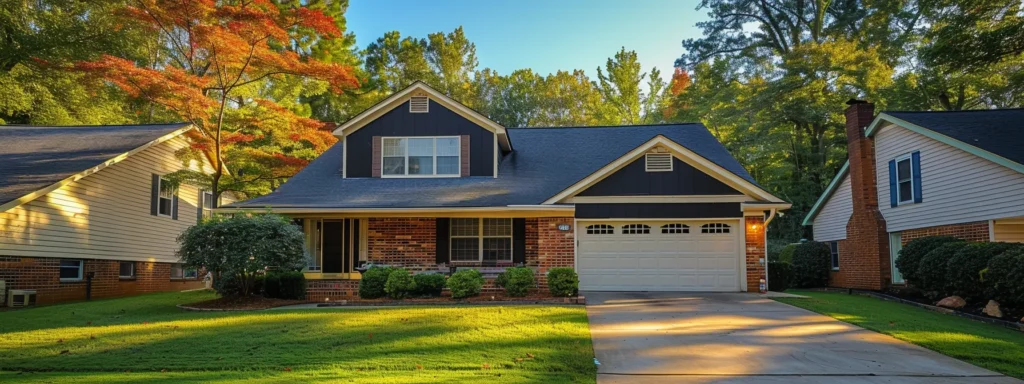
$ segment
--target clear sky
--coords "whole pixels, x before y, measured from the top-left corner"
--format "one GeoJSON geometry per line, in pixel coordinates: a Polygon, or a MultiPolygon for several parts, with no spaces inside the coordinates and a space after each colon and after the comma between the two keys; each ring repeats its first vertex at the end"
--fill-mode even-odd
{"type": "Polygon", "coordinates": [[[596,67],[601,66],[622,47],[636,51],[645,73],[657,65],[666,81],[671,77],[674,60],[682,54],[681,40],[701,36],[694,23],[706,17],[707,10],[695,10],[698,0],[547,0],[479,0],[475,1],[457,0],[410,1],[406,0],[351,0],[346,16],[348,29],[356,34],[357,44],[364,48],[388,31],[397,30],[404,36],[424,38],[430,33],[442,31],[449,32],[461,25],[470,41],[474,42],[480,69],[489,67],[505,75],[518,68],[531,68],[543,75],[559,70],[584,69],[592,80],[596,80],[596,67]]]}

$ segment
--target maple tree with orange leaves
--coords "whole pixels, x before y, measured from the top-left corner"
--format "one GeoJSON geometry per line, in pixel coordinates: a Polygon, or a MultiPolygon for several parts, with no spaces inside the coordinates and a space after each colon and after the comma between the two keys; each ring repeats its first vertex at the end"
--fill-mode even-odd
{"type": "MultiPolygon", "coordinates": [[[[161,36],[163,60],[150,67],[107,54],[96,60],[76,63],[74,68],[122,89],[129,95],[162,106],[180,118],[192,123],[197,129],[190,131],[191,148],[179,155],[183,160],[203,154],[212,161],[215,171],[207,182],[216,197],[226,190],[240,191],[238,185],[222,189],[222,180],[227,174],[235,184],[270,179],[282,179],[293,175],[317,155],[331,146],[336,140],[322,122],[299,115],[294,111],[261,95],[259,90],[270,82],[297,78],[322,82],[333,93],[359,86],[351,67],[318,61],[301,55],[291,48],[294,38],[313,35],[323,40],[342,36],[332,17],[297,4],[278,4],[268,0],[230,1],[198,0],[136,0],[120,11],[126,22],[140,23],[161,36]],[[260,168],[263,172],[248,172],[254,177],[247,179],[241,174],[248,167],[260,168]],[[226,166],[225,159],[230,159],[232,174],[226,166]]],[[[194,181],[204,175],[190,175],[194,181]]]]}

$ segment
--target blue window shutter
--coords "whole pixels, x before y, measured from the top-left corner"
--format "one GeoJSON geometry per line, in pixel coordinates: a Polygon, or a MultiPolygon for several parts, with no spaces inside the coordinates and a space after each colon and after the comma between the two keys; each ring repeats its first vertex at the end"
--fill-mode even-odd
{"type": "Polygon", "coordinates": [[[920,152],[912,152],[911,158],[913,178],[912,178],[914,194],[914,202],[918,203],[922,202],[922,188],[921,181],[920,158],[920,152]]]}
{"type": "Polygon", "coordinates": [[[895,160],[890,160],[888,166],[889,164],[889,187],[890,201],[891,207],[895,207],[898,205],[897,188],[897,177],[896,164],[895,160]]]}

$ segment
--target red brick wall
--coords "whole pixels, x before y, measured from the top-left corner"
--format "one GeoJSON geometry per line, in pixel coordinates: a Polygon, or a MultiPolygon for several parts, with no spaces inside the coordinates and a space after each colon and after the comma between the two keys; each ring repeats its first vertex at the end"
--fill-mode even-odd
{"type": "Polygon", "coordinates": [[[548,269],[556,267],[573,267],[575,259],[575,245],[574,232],[572,228],[568,231],[558,231],[557,225],[564,224],[574,225],[574,220],[570,216],[561,218],[537,218],[537,257],[538,267],[536,275],[541,286],[546,288],[546,274],[548,269]]]}
{"type": "Polygon", "coordinates": [[[901,237],[901,241],[904,245],[911,240],[923,237],[932,236],[953,236],[967,241],[980,242],[985,242],[990,241],[989,224],[986,220],[980,222],[976,222],[921,228],[902,231],[901,237]]]}
{"type": "Polygon", "coordinates": [[[851,252],[850,243],[846,240],[838,240],[839,254],[839,271],[830,271],[830,286],[835,287],[849,287],[852,283],[849,278],[866,273],[858,268],[863,268],[863,264],[858,264],[855,260],[854,256],[851,252]]]}
{"type": "MultiPolygon", "coordinates": [[[[104,298],[128,296],[140,293],[201,288],[205,285],[201,280],[170,280],[170,263],[136,262],[136,278],[128,280],[119,279],[119,261],[111,260],[84,260],[83,278],[89,273],[93,273],[91,293],[92,298],[104,298]]],[[[79,282],[61,282],[59,278],[59,259],[52,258],[0,257],[0,280],[5,280],[7,289],[37,289],[37,303],[48,304],[86,299],[86,291],[87,283],[85,279],[79,282]]]]}
{"type": "Polygon", "coordinates": [[[307,280],[307,300],[317,302],[334,301],[352,299],[358,298],[358,290],[359,280],[307,280]]]}
{"type": "Polygon", "coordinates": [[[368,223],[367,244],[368,256],[367,260],[375,263],[405,267],[411,269],[436,269],[436,218],[369,218],[368,223]]]}
{"type": "Polygon", "coordinates": [[[746,279],[747,292],[759,292],[760,288],[760,279],[766,278],[764,265],[760,261],[766,258],[766,235],[763,216],[746,216],[745,221],[746,279]]]}
{"type": "Polygon", "coordinates": [[[538,219],[534,218],[526,218],[525,239],[526,237],[525,246],[525,257],[526,265],[532,267],[539,267],[538,250],[538,219]]]}

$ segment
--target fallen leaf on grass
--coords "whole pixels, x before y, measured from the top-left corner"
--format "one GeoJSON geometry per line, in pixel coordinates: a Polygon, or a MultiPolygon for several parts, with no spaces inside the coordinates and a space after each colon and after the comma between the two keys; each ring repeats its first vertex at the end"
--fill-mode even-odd
{"type": "Polygon", "coordinates": [[[535,357],[533,354],[529,353],[526,354],[527,358],[531,358],[531,359],[535,357]]]}
{"type": "Polygon", "coordinates": [[[420,370],[424,369],[422,365],[418,364],[417,363],[416,367],[419,371],[420,370]]]}
{"type": "Polygon", "coordinates": [[[482,366],[482,369],[490,369],[490,365],[486,363],[485,362],[482,366]]]}
{"type": "Polygon", "coordinates": [[[62,343],[65,341],[62,339],[60,339],[56,342],[58,343],[62,343]]]}
{"type": "Polygon", "coordinates": [[[71,352],[68,350],[63,350],[59,353],[62,355],[64,354],[68,354],[71,352]]]}
{"type": "Polygon", "coordinates": [[[289,367],[285,367],[284,369],[285,370],[283,371],[290,372],[293,370],[289,367]]]}

